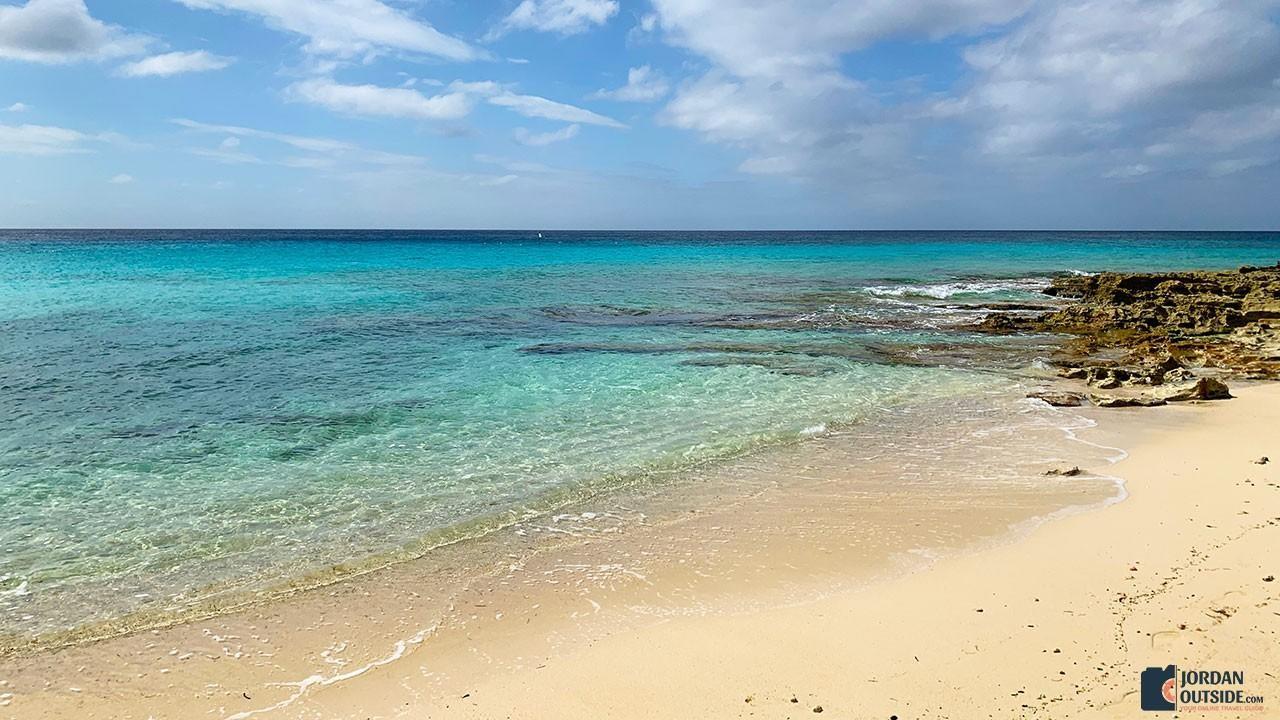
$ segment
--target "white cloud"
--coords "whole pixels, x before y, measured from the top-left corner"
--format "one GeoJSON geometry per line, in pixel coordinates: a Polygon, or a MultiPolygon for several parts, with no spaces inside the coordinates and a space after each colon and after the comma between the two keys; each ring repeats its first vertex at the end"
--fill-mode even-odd
{"type": "Polygon", "coordinates": [[[322,153],[339,152],[356,147],[348,142],[329,139],[293,135],[231,125],[210,124],[181,118],[172,120],[174,124],[192,131],[225,135],[237,138],[249,138],[262,139],[285,144],[304,151],[322,153]]]}
{"type": "Polygon", "coordinates": [[[255,165],[265,163],[262,159],[255,155],[227,147],[224,143],[215,148],[196,147],[187,149],[189,153],[216,161],[223,164],[232,165],[255,165]]]}
{"type": "Polygon", "coordinates": [[[939,39],[955,35],[982,32],[1019,17],[1031,0],[799,0],[787,3],[750,0],[653,0],[656,19],[642,21],[642,30],[659,31],[666,41],[703,56],[713,67],[696,78],[682,82],[658,119],[665,124],[697,132],[708,141],[727,145],[744,154],[738,170],[746,173],[827,180],[834,186],[857,188],[866,196],[906,198],[922,175],[914,144],[914,129],[906,107],[886,105],[855,78],[844,74],[843,56],[888,40],[939,39]]]}
{"type": "Polygon", "coordinates": [[[233,58],[219,56],[203,51],[174,52],[148,57],[138,61],[124,64],[119,69],[120,74],[127,77],[168,77],[186,73],[210,71],[224,69],[234,62],[233,58]]]}
{"type": "Polygon", "coordinates": [[[850,188],[914,178],[925,184],[990,170],[989,162],[1033,161],[1036,171],[1147,182],[1171,181],[1167,170],[1201,171],[1215,176],[1270,165],[1280,156],[1280,0],[800,0],[786,4],[747,0],[653,0],[660,36],[707,59],[712,69],[679,84],[659,120],[742,152],[741,172],[838,180],[850,188]],[[858,71],[848,56],[886,41],[955,39],[973,36],[952,89],[929,97],[918,89],[887,89],[884,79],[869,85],[846,73],[858,71]]]}
{"type": "Polygon", "coordinates": [[[258,140],[280,144],[314,155],[302,158],[294,157],[279,162],[293,167],[316,166],[326,159],[374,165],[397,166],[421,165],[425,160],[420,156],[399,154],[366,149],[352,143],[326,138],[302,136],[231,125],[210,124],[182,118],[170,122],[193,132],[226,136],[217,148],[193,148],[189,152],[226,163],[260,163],[265,161],[242,150],[240,141],[244,139],[258,140]]]}
{"type": "Polygon", "coordinates": [[[636,24],[629,29],[627,35],[627,41],[629,44],[646,42],[650,39],[659,26],[659,16],[655,12],[650,12],[643,15],[638,18],[636,24]]]}
{"type": "Polygon", "coordinates": [[[0,153],[46,156],[47,155],[60,155],[87,152],[82,144],[93,138],[77,131],[53,126],[23,125],[17,126],[0,125],[0,153]]]}
{"type": "Polygon", "coordinates": [[[369,116],[382,116],[431,120],[450,120],[465,117],[470,111],[473,102],[466,93],[454,92],[429,97],[418,91],[406,88],[390,88],[373,85],[345,85],[326,78],[317,78],[293,84],[286,91],[286,95],[293,99],[321,106],[337,112],[369,116]]]}
{"type": "Polygon", "coordinates": [[[911,145],[910,125],[874,104],[856,84],[826,75],[810,81],[782,81],[751,78],[738,80],[714,71],[682,85],[658,118],[663,124],[698,132],[705,139],[742,150],[747,155],[738,168],[745,173],[817,178],[835,178],[886,181],[894,177],[907,179],[911,145]]]}
{"type": "Polygon", "coordinates": [[[526,117],[619,128],[625,128],[625,125],[613,119],[582,108],[550,100],[542,97],[504,92],[487,98],[490,104],[507,108],[526,117]]]}
{"type": "Polygon", "coordinates": [[[6,112],[19,113],[26,112],[30,110],[31,107],[21,102],[16,102],[6,108],[6,112]]]}
{"type": "Polygon", "coordinates": [[[671,41],[708,57],[729,72],[741,76],[777,76],[797,72],[832,71],[838,66],[839,56],[889,38],[913,37],[938,38],[965,32],[973,32],[1014,19],[1029,5],[1029,0],[796,0],[792,2],[761,2],[757,0],[653,0],[659,23],[671,41]]]}
{"type": "Polygon", "coordinates": [[[952,107],[987,126],[985,150],[1005,155],[1074,154],[1113,143],[1134,144],[1133,134],[1147,132],[1145,128],[1178,125],[1200,110],[1233,105],[1267,87],[1280,60],[1280,33],[1272,16],[1278,4],[1271,0],[1071,0],[1048,5],[1007,35],[969,49],[964,56],[978,76],[970,92],[952,107]]]}
{"type": "Polygon", "coordinates": [[[122,173],[113,177],[108,181],[110,184],[121,185],[133,183],[134,179],[132,175],[122,173]]]}
{"type": "Polygon", "coordinates": [[[87,60],[103,60],[142,53],[150,42],[150,38],[129,34],[122,28],[104,23],[91,16],[83,0],[30,0],[23,6],[0,5],[0,58],[51,64],[61,64],[87,60]]]}
{"type": "Polygon", "coordinates": [[[1174,142],[1185,147],[1202,148],[1207,147],[1229,151],[1245,146],[1273,141],[1280,139],[1280,97],[1273,97],[1267,101],[1226,110],[1214,110],[1197,114],[1174,142]]]}
{"type": "Polygon", "coordinates": [[[534,133],[522,127],[516,129],[514,135],[516,141],[524,145],[536,147],[541,147],[572,139],[579,134],[580,126],[575,123],[560,130],[542,133],[534,133]]]}
{"type": "Polygon", "coordinates": [[[389,6],[378,0],[176,0],[191,8],[241,12],[262,18],[270,26],[309,38],[307,48],[310,52],[348,57],[378,50],[394,50],[422,53],[456,61],[479,59],[483,54],[460,39],[441,33],[428,23],[414,18],[404,11],[389,6]]]}
{"type": "Polygon", "coordinates": [[[646,65],[639,67],[631,68],[628,73],[628,81],[626,85],[615,90],[600,90],[594,96],[629,102],[652,102],[658,100],[667,95],[670,90],[670,86],[666,79],[659,73],[652,70],[651,66],[646,65]]]}
{"type": "Polygon", "coordinates": [[[491,81],[455,81],[449,84],[446,93],[429,97],[415,90],[368,85],[342,85],[330,79],[313,79],[293,84],[286,92],[289,97],[325,107],[334,111],[357,115],[394,117],[433,120],[459,119],[469,113],[476,98],[482,98],[489,104],[509,109],[526,117],[620,128],[627,127],[613,119],[582,108],[535,96],[514,93],[502,84],[491,81]]]}
{"type": "Polygon", "coordinates": [[[568,35],[578,34],[596,26],[603,25],[619,11],[619,3],[615,0],[523,0],[499,25],[488,37],[491,39],[514,30],[531,30],[568,35]]]}

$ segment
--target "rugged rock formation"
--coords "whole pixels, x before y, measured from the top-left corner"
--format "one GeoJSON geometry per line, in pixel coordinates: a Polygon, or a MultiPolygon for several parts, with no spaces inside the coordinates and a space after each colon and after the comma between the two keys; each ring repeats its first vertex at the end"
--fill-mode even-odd
{"type": "Polygon", "coordinates": [[[1176,401],[1230,398],[1226,384],[1213,376],[1275,379],[1280,376],[1280,263],[1272,267],[1247,267],[1225,272],[1113,273],[1057,278],[1045,294],[1071,301],[1058,309],[1037,314],[991,314],[976,327],[981,331],[999,333],[1059,333],[1071,336],[1054,359],[1063,377],[1083,381],[1097,390],[1131,390],[1112,394],[1091,394],[1091,402],[1108,407],[1163,404],[1176,401]]]}
{"type": "Polygon", "coordinates": [[[1028,393],[1027,397],[1039,399],[1051,405],[1061,407],[1072,407],[1082,405],[1085,399],[1085,395],[1076,392],[1056,390],[1044,390],[1028,393]]]}

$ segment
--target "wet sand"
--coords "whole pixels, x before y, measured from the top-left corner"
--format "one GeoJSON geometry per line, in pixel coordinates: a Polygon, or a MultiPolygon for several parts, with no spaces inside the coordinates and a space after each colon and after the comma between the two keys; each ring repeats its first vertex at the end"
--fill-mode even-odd
{"type": "Polygon", "coordinates": [[[1101,425],[1077,432],[1086,443],[1047,442],[1035,468],[1080,466],[1086,474],[1029,484],[983,477],[982,459],[1021,446],[996,432],[973,435],[941,465],[903,463],[895,454],[853,457],[843,443],[817,441],[791,450],[792,477],[777,477],[775,464],[706,477],[679,513],[617,503],[600,512],[586,509],[524,525],[484,552],[485,564],[462,545],[355,580],[240,612],[54,651],[23,653],[0,660],[0,717],[238,718],[501,717],[802,717],[821,707],[825,717],[1132,717],[1137,710],[1137,676],[1146,665],[1200,665],[1245,670],[1250,692],[1280,698],[1273,671],[1277,658],[1274,568],[1280,501],[1276,465],[1252,464],[1261,455],[1279,456],[1280,386],[1241,388],[1235,401],[1149,410],[1088,411],[1101,425]],[[1110,473],[1124,477],[1131,497],[1118,504],[1110,473]],[[1112,467],[1113,446],[1131,449],[1131,457],[1112,467]]]}
{"type": "MultiPolygon", "coordinates": [[[[1264,717],[1280,705],[1280,585],[1273,579],[1280,565],[1280,468],[1254,461],[1280,455],[1280,385],[1241,388],[1232,402],[1106,413],[1092,437],[1132,446],[1132,454],[1114,470],[1126,479],[1130,496],[1125,502],[1042,525],[1015,542],[941,560],[928,569],[796,606],[747,614],[672,620],[659,627],[608,636],[534,667],[470,678],[411,705],[439,717],[809,717],[821,707],[824,717],[974,718],[1043,717],[1123,718],[1139,716],[1139,672],[1150,665],[1243,670],[1248,692],[1271,699],[1270,709],[1215,712],[1215,717],[1264,717]]],[[[341,716],[396,687],[388,674],[353,687],[327,707],[341,716]]]]}

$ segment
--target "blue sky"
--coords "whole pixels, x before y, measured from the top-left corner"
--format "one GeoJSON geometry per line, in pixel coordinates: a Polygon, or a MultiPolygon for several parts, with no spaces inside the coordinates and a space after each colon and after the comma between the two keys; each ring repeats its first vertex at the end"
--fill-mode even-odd
{"type": "Polygon", "coordinates": [[[726,228],[1276,228],[1280,212],[1280,0],[494,0],[0,0],[0,226],[201,227],[726,228]]]}

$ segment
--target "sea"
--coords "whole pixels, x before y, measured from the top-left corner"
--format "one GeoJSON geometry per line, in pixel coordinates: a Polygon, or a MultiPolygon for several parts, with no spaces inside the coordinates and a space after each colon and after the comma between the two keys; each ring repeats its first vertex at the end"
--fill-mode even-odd
{"type": "Polygon", "coordinates": [[[1053,300],[1040,293],[1055,276],[1117,270],[1225,269],[1280,260],[1278,233],[874,232],[237,231],[0,231],[0,635],[15,643],[163,609],[169,617],[214,598],[256,593],[430,552],[441,545],[484,536],[580,500],[650,483],[670,493],[743,458],[841,433],[866,446],[892,443],[903,431],[901,408],[915,408],[914,422],[948,427],[977,404],[1024,402],[1026,388],[1043,376],[1057,338],[984,336],[969,327],[988,312],[1015,312],[1053,300]]]}

